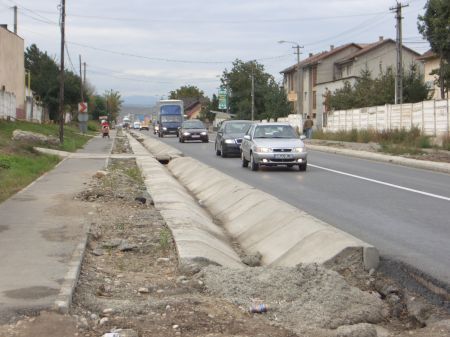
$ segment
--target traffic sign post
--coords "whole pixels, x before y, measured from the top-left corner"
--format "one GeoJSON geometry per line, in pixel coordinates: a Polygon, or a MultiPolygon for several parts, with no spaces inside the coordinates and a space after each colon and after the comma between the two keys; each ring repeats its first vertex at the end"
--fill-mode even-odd
{"type": "Polygon", "coordinates": [[[79,114],[85,114],[83,113],[87,114],[88,110],[88,106],[86,102],[82,102],[78,103],[78,110],[79,114]]]}
{"type": "Polygon", "coordinates": [[[87,133],[87,123],[89,119],[88,110],[88,106],[86,102],[80,102],[78,105],[78,118],[80,130],[83,134],[87,133]]]}
{"type": "Polygon", "coordinates": [[[227,108],[227,92],[225,88],[220,88],[218,92],[219,106],[218,108],[222,110],[226,110],[227,108]]]}

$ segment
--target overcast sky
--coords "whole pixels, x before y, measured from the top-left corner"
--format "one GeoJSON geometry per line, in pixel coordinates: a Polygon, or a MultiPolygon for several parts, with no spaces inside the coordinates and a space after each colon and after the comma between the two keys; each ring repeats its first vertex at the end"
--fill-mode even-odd
{"type": "MultiPolygon", "coordinates": [[[[377,41],[379,36],[395,39],[395,15],[388,9],[397,3],[392,0],[180,0],[157,1],[153,0],[66,0],[66,29],[67,49],[71,59],[66,58],[66,68],[79,70],[78,54],[87,64],[87,78],[99,93],[112,89],[120,91],[123,97],[137,95],[159,97],[183,85],[196,85],[210,97],[220,85],[219,78],[224,69],[230,69],[232,61],[237,58],[246,61],[256,59],[265,66],[265,70],[281,80],[280,71],[297,61],[290,44],[278,44],[278,40],[287,40],[296,42],[303,46],[301,58],[305,58],[310,53],[315,53],[350,42],[368,43],[377,41]]],[[[0,23],[5,23],[13,30],[13,15],[12,6],[17,5],[19,9],[18,32],[28,46],[33,43],[59,60],[60,40],[58,0],[0,0],[0,23]]],[[[421,54],[430,47],[422,39],[417,29],[417,15],[422,14],[426,0],[409,0],[409,6],[403,9],[403,35],[405,44],[421,54]]]]}

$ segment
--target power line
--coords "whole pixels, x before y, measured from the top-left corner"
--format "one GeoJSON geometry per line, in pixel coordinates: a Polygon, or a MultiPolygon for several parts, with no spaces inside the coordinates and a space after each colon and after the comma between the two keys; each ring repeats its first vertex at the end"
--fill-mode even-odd
{"type": "MultiPolygon", "coordinates": [[[[69,44],[75,45],[86,48],[104,52],[107,53],[136,58],[145,59],[153,61],[156,61],[172,63],[198,64],[229,64],[235,61],[208,61],[175,59],[164,58],[158,57],[153,57],[123,52],[106,49],[88,45],[75,42],[68,41],[69,44]]],[[[290,54],[280,55],[271,57],[261,58],[256,59],[256,61],[262,61],[269,60],[278,59],[290,56],[290,54]]]]}
{"type": "Polygon", "coordinates": [[[77,74],[77,71],[76,71],[72,61],[70,55],[67,44],[66,42],[64,43],[67,56],[68,56],[69,62],[71,66],[72,70],[74,74],[77,74]]]}
{"type": "MultiPolygon", "coordinates": [[[[148,23],[149,21],[154,22],[160,22],[165,23],[169,22],[182,23],[201,23],[224,24],[238,24],[259,23],[288,23],[302,21],[332,20],[337,19],[345,19],[353,17],[358,17],[373,16],[381,14],[386,14],[389,12],[383,11],[378,12],[348,14],[344,15],[326,16],[312,16],[288,17],[272,19],[256,19],[248,18],[240,20],[200,19],[172,18],[163,18],[165,19],[150,17],[141,19],[133,17],[117,17],[94,15],[71,14],[66,16],[69,18],[82,18],[87,19],[116,21],[135,22],[143,22],[148,23]]],[[[57,14],[57,12],[49,11],[25,9],[34,13],[57,14]]],[[[7,1],[13,2],[12,0],[7,1]]]]}

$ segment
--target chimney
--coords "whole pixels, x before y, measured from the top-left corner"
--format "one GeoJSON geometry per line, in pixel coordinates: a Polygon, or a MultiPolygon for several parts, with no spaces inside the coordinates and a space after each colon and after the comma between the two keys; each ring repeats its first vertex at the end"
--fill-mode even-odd
{"type": "Polygon", "coordinates": [[[330,45],[330,51],[334,50],[334,45],[330,45]]]}
{"type": "Polygon", "coordinates": [[[309,57],[312,57],[313,55],[313,53],[309,53],[309,57]]]}
{"type": "Polygon", "coordinates": [[[379,40],[380,42],[384,40],[384,37],[383,36],[379,36],[379,40]]]}

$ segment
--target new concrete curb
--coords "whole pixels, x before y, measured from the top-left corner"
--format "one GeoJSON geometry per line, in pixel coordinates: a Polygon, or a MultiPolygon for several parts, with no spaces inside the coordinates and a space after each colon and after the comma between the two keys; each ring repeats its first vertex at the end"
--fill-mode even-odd
{"type": "MultiPolygon", "coordinates": [[[[213,222],[211,217],[186,190],[167,170],[158,160],[149,156],[145,157],[140,156],[135,158],[144,178],[144,182],[154,202],[156,208],[161,214],[172,233],[179,258],[179,267],[188,272],[197,265],[213,263],[234,268],[240,268],[244,267],[239,257],[232,247],[224,230],[213,222]]],[[[129,141],[134,153],[144,150],[141,144],[130,137],[129,141]]]]}
{"type": "Polygon", "coordinates": [[[323,222],[272,196],[226,175],[189,157],[182,157],[171,160],[168,165],[169,169],[179,181],[191,191],[206,207],[215,218],[219,219],[231,236],[236,239],[245,250],[250,253],[262,253],[262,265],[289,266],[294,266],[300,263],[335,264],[349,256],[359,261],[366,269],[376,268],[379,261],[379,254],[376,248],[351,235],[323,222]]]}
{"type": "Polygon", "coordinates": [[[162,142],[153,140],[148,138],[142,137],[142,135],[134,131],[130,130],[130,134],[141,142],[144,147],[153,154],[154,157],[159,161],[170,161],[171,159],[183,156],[182,152],[162,142]]]}
{"type": "Polygon", "coordinates": [[[306,143],[307,149],[336,154],[377,161],[395,164],[405,166],[421,169],[425,169],[445,173],[450,173],[450,164],[448,163],[425,161],[383,154],[366,151],[360,151],[345,149],[341,149],[333,147],[317,145],[306,143]]]}
{"type": "MultiPolygon", "coordinates": [[[[212,216],[220,221],[230,235],[249,253],[262,253],[262,263],[267,265],[293,266],[301,263],[335,264],[352,257],[351,263],[358,263],[367,269],[376,268],[379,261],[379,254],[376,248],[303,212],[276,198],[228,176],[189,157],[176,157],[169,162],[168,167],[172,173],[208,210],[212,216]]],[[[166,170],[162,165],[152,158],[138,157],[137,161],[145,177],[146,186],[154,198],[155,205],[160,211],[174,234],[177,247],[180,254],[195,253],[199,259],[203,257],[222,264],[208,249],[218,246],[206,235],[200,234],[198,230],[210,232],[210,227],[198,226],[201,221],[191,222],[190,214],[198,214],[197,203],[166,170]],[[182,241],[186,238],[191,241],[202,242],[201,249],[189,247],[188,251],[182,251],[187,245],[182,241]],[[205,252],[212,257],[204,256],[205,252]]],[[[145,139],[146,149],[162,149],[161,142],[154,139],[145,139]]],[[[230,248],[226,233],[215,237],[221,243],[230,248]]],[[[130,137],[130,144],[135,147],[139,144],[130,137]]],[[[165,148],[170,147],[164,143],[165,148]]],[[[192,259],[194,255],[187,256],[192,259]]]]}

